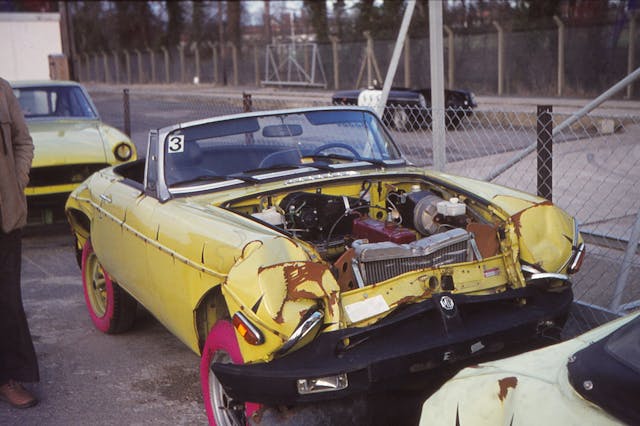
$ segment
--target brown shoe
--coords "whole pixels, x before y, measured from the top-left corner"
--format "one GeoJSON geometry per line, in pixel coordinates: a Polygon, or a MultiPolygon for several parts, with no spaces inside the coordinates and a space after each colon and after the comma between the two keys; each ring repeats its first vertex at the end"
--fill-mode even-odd
{"type": "Polygon", "coordinates": [[[1,399],[7,402],[12,406],[16,408],[26,408],[31,407],[37,404],[38,400],[19,383],[13,380],[9,380],[7,383],[0,385],[0,399],[1,399]]]}

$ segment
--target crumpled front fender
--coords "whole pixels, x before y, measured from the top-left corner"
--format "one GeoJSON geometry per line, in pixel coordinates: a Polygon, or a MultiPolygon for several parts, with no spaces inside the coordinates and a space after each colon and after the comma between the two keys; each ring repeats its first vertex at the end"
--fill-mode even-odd
{"type": "Polygon", "coordinates": [[[561,273],[566,273],[569,260],[572,256],[574,247],[581,243],[582,239],[577,230],[575,219],[550,202],[546,201],[532,206],[512,216],[512,221],[519,240],[520,257],[523,261],[532,265],[544,272],[561,273]]]}
{"type": "Polygon", "coordinates": [[[255,360],[269,360],[294,332],[305,315],[312,309],[323,308],[326,323],[332,323],[337,326],[340,311],[338,307],[339,287],[327,264],[312,262],[304,249],[294,241],[283,237],[276,237],[265,240],[250,242],[245,246],[241,256],[230,271],[222,288],[231,316],[240,310],[264,334],[265,342],[260,345],[250,345],[240,337],[239,341],[245,362],[255,360]]]}

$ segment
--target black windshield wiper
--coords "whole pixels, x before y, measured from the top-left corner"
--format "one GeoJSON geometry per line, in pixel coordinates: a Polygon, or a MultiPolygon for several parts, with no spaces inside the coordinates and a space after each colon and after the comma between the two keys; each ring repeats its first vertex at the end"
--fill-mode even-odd
{"type": "Polygon", "coordinates": [[[361,159],[354,157],[356,156],[351,156],[339,154],[312,154],[308,155],[304,155],[304,157],[313,158],[311,159],[318,160],[336,160],[357,161],[361,159]]]}

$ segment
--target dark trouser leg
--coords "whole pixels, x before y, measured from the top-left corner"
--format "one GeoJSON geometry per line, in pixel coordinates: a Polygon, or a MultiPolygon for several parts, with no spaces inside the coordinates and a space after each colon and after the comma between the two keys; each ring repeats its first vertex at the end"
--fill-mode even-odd
{"type": "Polygon", "coordinates": [[[21,229],[6,234],[0,231],[0,384],[12,379],[21,382],[35,382],[39,380],[38,364],[25,313],[23,308],[20,282],[21,270],[21,229]]]}

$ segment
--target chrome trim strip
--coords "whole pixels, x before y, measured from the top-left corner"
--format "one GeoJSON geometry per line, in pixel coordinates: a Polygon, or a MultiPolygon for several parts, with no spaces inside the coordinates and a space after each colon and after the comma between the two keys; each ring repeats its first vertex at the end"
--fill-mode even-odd
{"type": "Polygon", "coordinates": [[[537,274],[533,274],[525,281],[530,281],[548,279],[557,279],[565,281],[569,281],[570,279],[567,274],[553,273],[535,273],[537,274]]]}
{"type": "Polygon", "coordinates": [[[319,169],[312,167],[305,167],[297,169],[275,172],[257,175],[252,175],[251,178],[259,181],[264,180],[275,178],[283,177],[293,175],[313,172],[315,171],[319,171],[319,169]]]}
{"type": "Polygon", "coordinates": [[[172,194],[181,194],[199,191],[217,189],[235,185],[245,183],[245,181],[238,179],[229,180],[207,184],[191,186],[178,188],[169,188],[169,192],[172,194]]]}
{"type": "Polygon", "coordinates": [[[538,274],[543,272],[537,269],[532,266],[528,265],[521,265],[521,269],[524,273],[525,272],[533,274],[538,274]]]}
{"type": "Polygon", "coordinates": [[[572,273],[576,272],[577,265],[581,262],[583,257],[585,253],[585,245],[583,242],[578,248],[574,256],[573,255],[573,260],[567,271],[568,273],[572,273]]]}
{"type": "Polygon", "coordinates": [[[84,201],[89,202],[92,206],[106,217],[119,225],[122,229],[127,231],[154,247],[168,254],[176,260],[179,261],[200,271],[219,278],[226,278],[227,274],[216,271],[206,267],[202,263],[198,263],[191,260],[155,240],[151,239],[133,228],[97,204],[93,200],[77,197],[75,198],[79,201],[84,201]]]}
{"type": "Polygon", "coordinates": [[[279,354],[283,354],[289,351],[293,347],[301,340],[305,337],[322,321],[324,317],[324,313],[320,310],[316,310],[296,328],[289,338],[279,350],[277,351],[279,354]]]}
{"type": "Polygon", "coordinates": [[[345,163],[334,164],[330,164],[328,167],[333,170],[333,169],[337,170],[342,169],[356,167],[360,167],[371,166],[374,164],[367,161],[359,161],[355,162],[345,163]]]}

